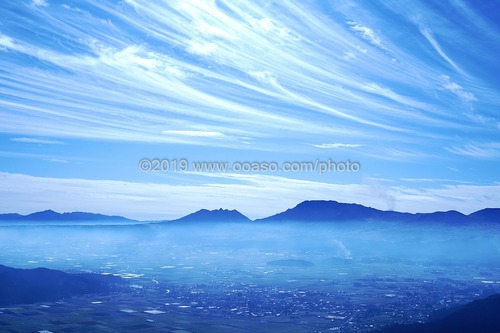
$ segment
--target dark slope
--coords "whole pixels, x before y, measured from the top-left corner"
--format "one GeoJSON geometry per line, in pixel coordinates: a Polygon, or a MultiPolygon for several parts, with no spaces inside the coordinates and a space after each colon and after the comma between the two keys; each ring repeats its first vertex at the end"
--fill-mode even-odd
{"type": "Polygon", "coordinates": [[[482,222],[496,223],[500,223],[500,208],[487,208],[475,212],[468,215],[468,218],[473,221],[482,222]]]}
{"type": "Polygon", "coordinates": [[[484,333],[496,333],[500,332],[500,294],[496,294],[484,299],[475,301],[453,310],[449,311],[444,315],[439,313],[438,318],[424,324],[401,325],[390,327],[376,332],[381,333],[467,333],[471,332],[484,333]]]}
{"type": "Polygon", "coordinates": [[[139,222],[137,221],[128,219],[124,217],[120,216],[111,216],[99,214],[82,212],[59,213],[51,210],[47,210],[26,215],[14,214],[0,214],[0,221],[42,221],[44,222],[49,221],[53,222],[62,221],[100,221],[133,222],[139,222]]]}
{"type": "Polygon", "coordinates": [[[257,220],[255,222],[283,222],[287,221],[304,222],[323,222],[346,221],[394,221],[415,223],[416,222],[440,222],[450,224],[459,224],[477,222],[496,222],[500,221],[500,209],[486,209],[469,215],[465,215],[456,211],[411,214],[394,211],[384,211],[357,204],[341,203],[334,201],[304,201],[293,208],[269,217],[257,220]]]}
{"type": "Polygon", "coordinates": [[[225,210],[227,209],[209,210],[203,209],[196,212],[183,217],[176,220],[169,221],[169,223],[174,222],[190,223],[191,222],[250,222],[251,220],[236,210],[225,210]]]}
{"type": "Polygon", "coordinates": [[[26,269],[18,269],[0,265],[0,306],[7,305],[33,303],[47,301],[52,301],[75,296],[87,294],[98,294],[110,292],[117,283],[123,283],[120,278],[112,276],[105,276],[94,274],[69,274],[61,271],[44,268],[26,269]]]}

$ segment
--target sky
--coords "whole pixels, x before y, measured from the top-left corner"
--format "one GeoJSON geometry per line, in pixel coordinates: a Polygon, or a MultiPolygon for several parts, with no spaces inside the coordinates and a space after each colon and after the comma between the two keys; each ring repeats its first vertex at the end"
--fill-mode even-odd
{"type": "Polygon", "coordinates": [[[142,220],[176,218],[200,209],[236,209],[251,218],[261,218],[290,208],[302,201],[317,199],[361,204],[379,209],[418,212],[457,210],[467,214],[486,207],[500,207],[500,37],[500,2],[495,0],[475,1],[305,1],[77,0],[2,0],[0,4],[0,213],[29,213],[49,209],[61,212],[84,211],[125,216],[142,220]],[[282,169],[286,163],[328,163],[357,163],[357,170],[282,169]],[[197,162],[227,162],[228,170],[194,170],[197,162]],[[235,164],[258,163],[252,170],[236,170],[235,164]],[[263,163],[276,163],[278,170],[264,170],[263,163]],[[147,162],[154,159],[163,161],[159,170],[147,162]],[[180,160],[186,168],[179,171],[180,160]]]}

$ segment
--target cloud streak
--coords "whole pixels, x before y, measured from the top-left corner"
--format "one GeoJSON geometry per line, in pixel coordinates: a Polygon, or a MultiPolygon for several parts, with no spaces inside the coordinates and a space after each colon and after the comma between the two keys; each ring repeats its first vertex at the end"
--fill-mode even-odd
{"type": "Polygon", "coordinates": [[[443,50],[441,46],[436,40],[429,30],[425,28],[421,28],[420,32],[422,33],[422,34],[432,46],[436,51],[442,59],[443,59],[453,68],[458,72],[464,75],[464,71],[452,60],[450,58],[443,50]]]}
{"type": "Polygon", "coordinates": [[[449,76],[443,75],[442,77],[444,81],[443,86],[444,89],[449,91],[453,93],[466,103],[470,103],[478,101],[474,94],[465,90],[465,89],[456,83],[451,81],[449,76]]]}
{"type": "Polygon", "coordinates": [[[370,42],[370,43],[383,49],[386,49],[383,45],[379,37],[371,28],[361,25],[354,21],[348,21],[347,23],[349,24],[352,30],[358,34],[363,38],[370,42]]]}
{"type": "Polygon", "coordinates": [[[488,159],[500,157],[500,143],[490,143],[486,144],[467,144],[463,146],[459,146],[447,147],[446,149],[450,152],[454,154],[468,157],[479,158],[484,158],[488,159]]]}
{"type": "Polygon", "coordinates": [[[56,144],[64,144],[63,142],[56,140],[44,139],[34,138],[20,137],[18,138],[11,138],[10,140],[14,142],[26,143],[43,144],[53,145],[56,144]]]}
{"type": "Polygon", "coordinates": [[[339,143],[327,143],[323,144],[312,144],[313,147],[325,149],[338,149],[357,148],[365,146],[360,144],[359,144],[339,143]]]}

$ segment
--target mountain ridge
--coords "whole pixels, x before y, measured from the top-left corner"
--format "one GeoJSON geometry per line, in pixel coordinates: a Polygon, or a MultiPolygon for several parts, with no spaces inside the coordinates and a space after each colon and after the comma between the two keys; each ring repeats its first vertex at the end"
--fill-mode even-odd
{"type": "Polygon", "coordinates": [[[219,208],[214,210],[201,209],[185,216],[171,220],[140,221],[123,217],[84,212],[71,212],[59,213],[52,210],[47,210],[24,215],[14,213],[0,214],[0,221],[8,221],[12,222],[21,221],[38,221],[42,222],[49,221],[66,221],[70,222],[83,221],[106,221],[121,222],[156,223],[229,222],[245,223],[282,222],[331,222],[364,221],[406,222],[413,223],[441,222],[457,224],[468,223],[495,223],[500,222],[500,208],[485,208],[467,215],[454,210],[428,213],[411,213],[377,209],[354,203],[342,203],[332,200],[308,200],[300,203],[295,206],[284,211],[264,218],[252,220],[238,211],[219,208]]]}
{"type": "Polygon", "coordinates": [[[393,211],[385,211],[353,203],[342,203],[332,200],[328,201],[322,200],[310,200],[301,202],[294,207],[280,213],[264,218],[255,220],[254,222],[331,222],[354,221],[375,221],[398,222],[410,222],[414,223],[433,222],[461,223],[488,222],[492,223],[500,221],[500,208],[488,208],[477,211],[467,215],[454,210],[446,211],[440,211],[429,213],[412,213],[393,211]]]}
{"type": "Polygon", "coordinates": [[[42,211],[36,212],[25,215],[14,213],[0,214],[0,221],[8,221],[12,222],[17,221],[115,221],[132,222],[137,220],[128,219],[122,216],[109,215],[105,215],[96,213],[82,212],[69,212],[59,213],[49,209],[42,211]]]}
{"type": "Polygon", "coordinates": [[[75,296],[87,294],[106,294],[112,291],[115,285],[126,283],[121,278],[114,276],[106,276],[98,274],[86,273],[68,273],[61,271],[41,267],[30,269],[22,269],[5,266],[0,264],[0,306],[5,306],[17,304],[27,304],[48,301],[54,301],[75,296]]]}
{"type": "Polygon", "coordinates": [[[238,211],[219,208],[220,209],[214,210],[201,209],[193,213],[187,215],[178,219],[166,221],[170,223],[177,222],[187,223],[194,222],[240,222],[247,223],[253,221],[238,211]]]}

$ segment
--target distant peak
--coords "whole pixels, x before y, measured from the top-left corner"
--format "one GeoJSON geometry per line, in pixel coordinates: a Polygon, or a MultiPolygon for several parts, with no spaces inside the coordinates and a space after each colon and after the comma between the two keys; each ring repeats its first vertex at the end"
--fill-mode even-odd
{"type": "Polygon", "coordinates": [[[236,210],[231,210],[220,208],[212,210],[202,209],[196,212],[183,217],[173,221],[192,222],[247,222],[251,220],[236,210]]]}
{"type": "Polygon", "coordinates": [[[49,209],[46,210],[24,215],[0,214],[0,221],[3,220],[7,221],[12,220],[37,221],[81,221],[92,220],[96,221],[101,220],[129,220],[125,218],[120,216],[113,216],[103,215],[95,213],[77,212],[71,212],[59,213],[49,209]]]}
{"type": "Polygon", "coordinates": [[[50,209],[42,211],[41,211],[29,214],[28,215],[28,216],[39,215],[61,215],[61,214],[50,209]]]}

